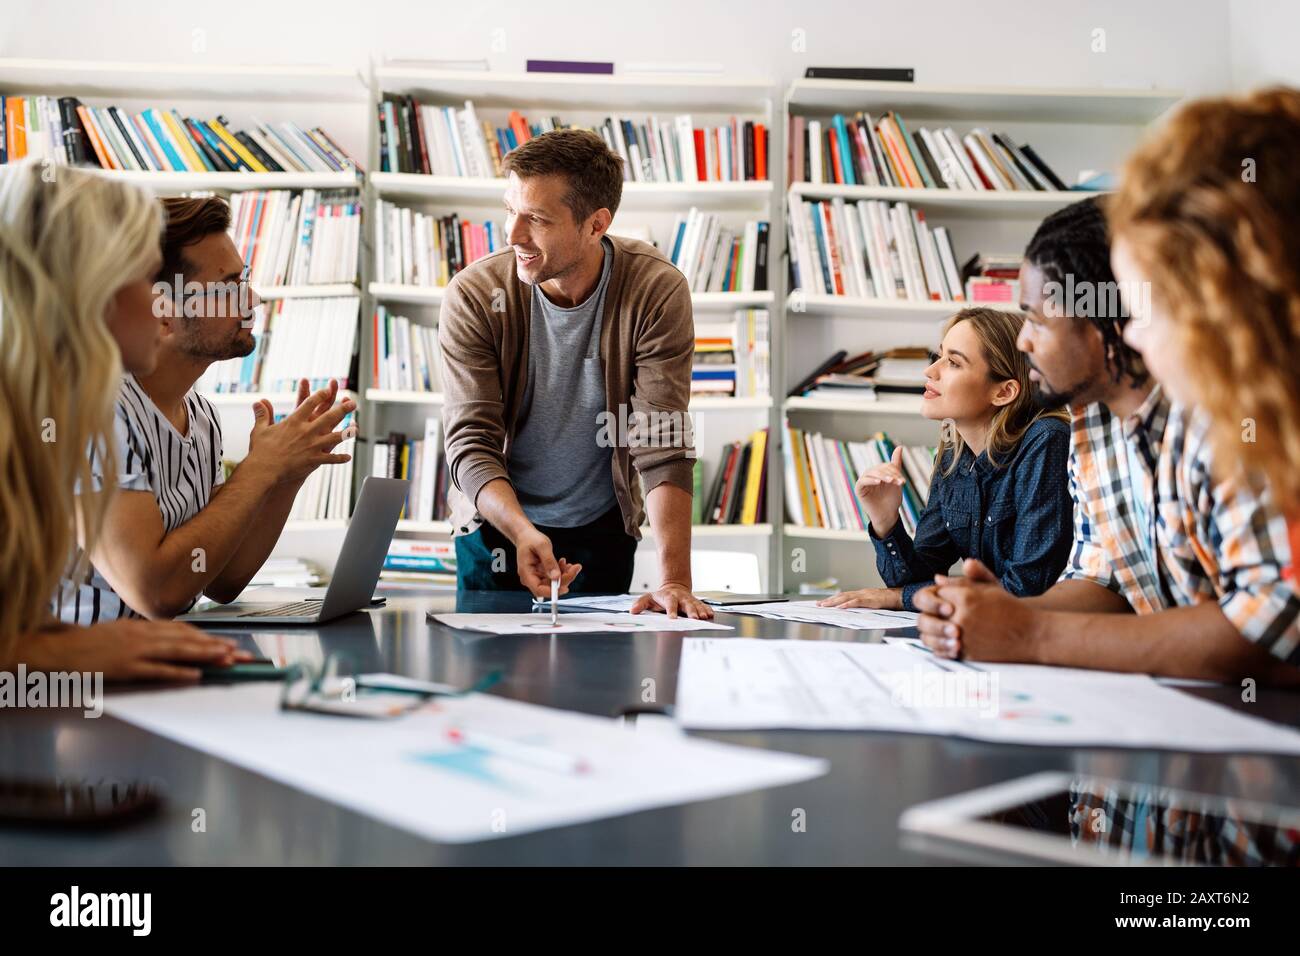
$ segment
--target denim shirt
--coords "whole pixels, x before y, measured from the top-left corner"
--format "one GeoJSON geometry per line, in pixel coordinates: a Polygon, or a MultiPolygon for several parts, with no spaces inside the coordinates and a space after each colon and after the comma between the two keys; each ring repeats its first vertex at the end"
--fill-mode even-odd
{"type": "Polygon", "coordinates": [[[1073,538],[1073,507],[1067,472],[1071,443],[1069,423],[1056,418],[1040,418],[1029,427],[1012,454],[994,467],[983,452],[978,457],[965,447],[957,466],[948,476],[937,470],[932,480],[928,501],[918,520],[915,540],[908,536],[899,520],[882,540],[870,531],[879,570],[886,587],[901,587],[903,608],[915,611],[912,600],[916,591],[933,583],[934,574],[944,574],[958,560],[975,557],[986,565],[1013,596],[1039,595],[1057,581],[1068,560],[1073,538]]]}

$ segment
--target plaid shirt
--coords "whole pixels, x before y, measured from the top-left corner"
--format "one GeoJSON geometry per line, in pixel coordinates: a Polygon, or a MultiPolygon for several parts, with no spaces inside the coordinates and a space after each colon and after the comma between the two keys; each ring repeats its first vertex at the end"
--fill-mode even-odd
{"type": "Polygon", "coordinates": [[[1214,600],[1242,635],[1289,663],[1300,664],[1300,602],[1294,578],[1283,574],[1292,561],[1286,521],[1267,493],[1251,489],[1239,476],[1215,481],[1206,419],[1189,408],[1171,405],[1157,386],[1133,415],[1122,421],[1098,403],[1074,412],[1069,484],[1075,504],[1075,544],[1062,579],[1090,580],[1122,595],[1138,614],[1214,600]],[[1134,502],[1151,502],[1149,509],[1134,502]]]}

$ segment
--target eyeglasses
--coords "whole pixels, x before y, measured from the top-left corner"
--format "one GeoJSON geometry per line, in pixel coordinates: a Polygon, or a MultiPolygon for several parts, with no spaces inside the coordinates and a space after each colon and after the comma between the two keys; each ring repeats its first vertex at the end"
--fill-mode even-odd
{"type": "Polygon", "coordinates": [[[228,317],[249,315],[253,310],[250,268],[246,265],[236,281],[207,282],[204,289],[187,288],[182,292],[181,299],[183,314],[189,317],[228,317]],[[204,302],[203,312],[198,311],[197,301],[204,302]],[[213,303],[218,307],[216,311],[206,308],[213,303]]]}

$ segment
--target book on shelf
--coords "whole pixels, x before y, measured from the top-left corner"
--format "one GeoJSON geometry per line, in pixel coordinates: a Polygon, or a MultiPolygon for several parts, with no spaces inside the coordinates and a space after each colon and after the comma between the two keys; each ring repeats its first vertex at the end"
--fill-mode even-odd
{"type": "Polygon", "coordinates": [[[860,110],[851,116],[836,113],[827,121],[792,115],[787,157],[791,182],[976,191],[1047,191],[1067,188],[1051,167],[1030,146],[1017,144],[1007,133],[975,128],[961,136],[951,127],[910,127],[900,114],[889,110],[878,118],[860,110]]]}
{"type": "Polygon", "coordinates": [[[506,246],[504,226],[493,222],[475,223],[456,214],[441,216],[429,215],[379,199],[376,210],[376,277],[378,282],[426,287],[445,287],[457,273],[476,260],[506,246]]]}
{"type": "Polygon", "coordinates": [[[973,304],[984,304],[1018,309],[1020,301],[1019,271],[1022,257],[1016,253],[977,253],[962,266],[961,274],[968,300],[973,304]]]}
{"type": "Polygon", "coordinates": [[[769,288],[768,275],[769,223],[765,221],[749,221],[738,227],[724,224],[722,215],[702,212],[693,206],[687,213],[678,215],[669,234],[668,257],[685,275],[692,292],[742,292],[765,291],[769,288]]]}
{"type": "Polygon", "coordinates": [[[324,387],[330,380],[337,380],[341,389],[356,381],[356,347],[360,300],[359,295],[323,298],[280,299],[264,304],[255,311],[253,320],[254,348],[246,357],[212,363],[196,387],[206,393],[295,392],[299,379],[307,378],[313,389],[324,387]]]}
{"type": "Polygon", "coordinates": [[[764,124],[734,116],[720,125],[697,126],[689,113],[664,118],[654,115],[640,117],[608,116],[595,127],[567,123],[554,115],[532,121],[516,109],[494,111],[504,115],[504,123],[482,118],[471,99],[462,106],[425,104],[408,95],[385,94],[377,107],[381,171],[456,177],[501,178],[503,156],[532,138],[557,129],[589,129],[601,135],[611,150],[622,158],[625,182],[709,182],[766,180],[770,132],[764,124]]]}
{"type": "Polygon", "coordinates": [[[400,432],[390,432],[385,440],[372,443],[372,476],[405,479],[410,482],[407,498],[402,514],[402,519],[426,522],[446,519],[449,513],[446,498],[449,479],[441,437],[441,420],[437,417],[427,417],[421,437],[409,436],[400,432]]]}
{"type": "Polygon", "coordinates": [[[333,283],[353,283],[357,282],[361,221],[361,202],[357,190],[328,190],[305,189],[299,192],[280,190],[235,192],[230,197],[232,219],[230,235],[249,270],[252,284],[262,286],[303,285],[333,283]]]}
{"type": "MultiPolygon", "coordinates": [[[[881,432],[866,441],[845,441],[787,426],[787,439],[782,448],[787,519],[797,526],[838,530],[866,531],[871,520],[854,490],[858,477],[868,470],[891,460],[896,445],[881,432]]],[[[903,469],[906,480],[900,514],[904,529],[910,535],[914,535],[919,516],[927,501],[936,449],[922,446],[903,446],[903,469]]]]}
{"type": "Polygon", "coordinates": [[[432,393],[441,391],[440,353],[436,326],[424,326],[405,317],[395,315],[382,305],[377,305],[372,320],[372,380],[378,389],[425,392],[432,393]]]}
{"type": "Polygon", "coordinates": [[[455,585],[457,565],[454,542],[450,540],[433,540],[418,538],[396,537],[391,541],[380,575],[381,580],[387,587],[411,587],[445,585],[455,585]]]}
{"type": "Polygon", "coordinates": [[[796,386],[790,393],[790,397],[801,396],[807,397],[873,401],[881,394],[921,395],[925,387],[925,371],[934,359],[932,353],[924,347],[902,347],[879,352],[870,351],[849,357],[847,353],[839,352],[796,386]]]}
{"type": "MultiPolygon", "coordinates": [[[[764,523],[766,519],[767,443],[768,432],[766,428],[753,433],[748,441],[731,443],[724,446],[713,476],[708,497],[703,502],[698,523],[718,525],[729,524],[753,525],[764,523]]],[[[705,483],[701,471],[700,488],[705,483]]]]}
{"type": "Polygon", "coordinates": [[[0,112],[5,126],[0,137],[0,163],[31,157],[52,160],[55,164],[88,165],[111,170],[205,172],[359,172],[363,169],[320,127],[304,128],[291,122],[263,123],[257,120],[240,130],[223,115],[205,119],[182,116],[179,111],[150,108],[135,114],[114,106],[89,106],[76,97],[33,96],[0,96],[0,112]]]}
{"type": "Polygon", "coordinates": [[[770,388],[770,314],[766,309],[743,309],[735,311],[732,323],[696,322],[695,350],[692,367],[692,395],[751,397],[768,395],[770,388]]]}
{"type": "Polygon", "coordinates": [[[891,204],[880,200],[862,200],[850,203],[839,197],[829,200],[801,200],[791,197],[787,219],[792,287],[808,294],[911,301],[964,301],[965,296],[949,231],[944,227],[931,228],[924,213],[902,202],[891,204]]]}
{"type": "Polygon", "coordinates": [[[273,557],[267,559],[250,580],[247,587],[314,587],[325,583],[326,578],[318,566],[301,558],[289,557],[279,558],[273,557]]]}
{"type": "MultiPolygon", "coordinates": [[[[351,458],[348,462],[323,465],[315,469],[303,483],[295,499],[288,520],[326,520],[345,519],[350,518],[354,462],[351,458]]],[[[347,454],[356,457],[356,438],[350,438],[339,443],[331,452],[338,454],[347,454]]]]}

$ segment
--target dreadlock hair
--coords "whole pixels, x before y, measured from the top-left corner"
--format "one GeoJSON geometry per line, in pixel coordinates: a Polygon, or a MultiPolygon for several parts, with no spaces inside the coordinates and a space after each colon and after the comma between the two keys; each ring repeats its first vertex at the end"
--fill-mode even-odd
{"type": "MultiPolygon", "coordinates": [[[[1098,290],[1119,288],[1110,261],[1110,244],[1102,197],[1090,197],[1052,213],[1039,225],[1026,250],[1025,258],[1043,272],[1045,282],[1055,282],[1061,287],[1067,286],[1067,276],[1073,276],[1073,285],[1090,284],[1098,290]]],[[[1097,305],[1080,315],[1068,304],[1067,314],[1077,320],[1090,322],[1101,334],[1108,368],[1117,384],[1126,377],[1136,386],[1145,384],[1148,374],[1139,354],[1123,341],[1122,332],[1130,317],[1128,310],[1121,305],[1112,310],[1110,303],[1119,303],[1118,295],[1096,294],[1089,299],[1097,305]]]]}

